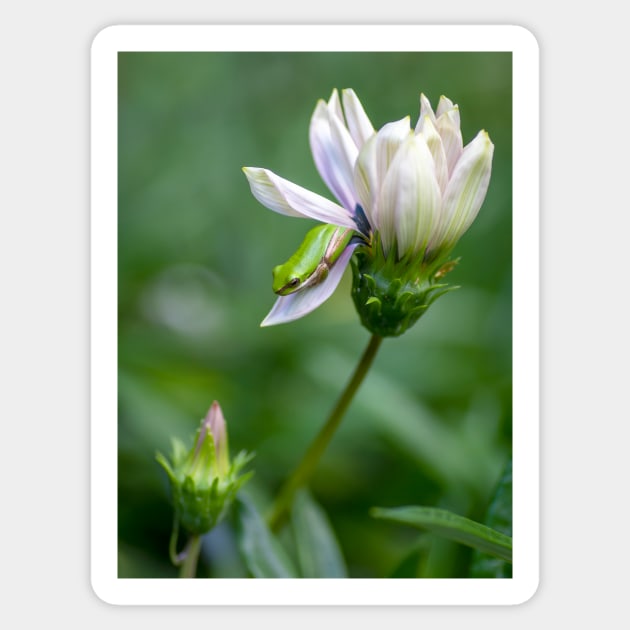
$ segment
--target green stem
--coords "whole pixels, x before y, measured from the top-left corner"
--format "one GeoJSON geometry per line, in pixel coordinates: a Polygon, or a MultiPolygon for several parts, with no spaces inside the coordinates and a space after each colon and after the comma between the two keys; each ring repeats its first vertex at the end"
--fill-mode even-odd
{"type": "Polygon", "coordinates": [[[337,402],[328,419],[293,473],[285,483],[278,494],[268,521],[269,526],[273,531],[277,531],[283,523],[297,490],[308,482],[320,458],[342,420],[343,416],[369,369],[382,340],[380,336],[373,335],[359,362],[351,379],[337,402]]]}
{"type": "Polygon", "coordinates": [[[201,547],[201,535],[191,535],[185,552],[185,556],[181,565],[179,577],[182,578],[195,578],[196,574],[197,564],[201,547]]]}

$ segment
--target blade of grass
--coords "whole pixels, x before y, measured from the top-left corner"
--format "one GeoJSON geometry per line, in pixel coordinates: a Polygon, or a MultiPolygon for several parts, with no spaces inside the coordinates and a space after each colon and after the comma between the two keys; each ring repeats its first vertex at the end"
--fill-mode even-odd
{"type": "Polygon", "coordinates": [[[420,506],[406,506],[395,508],[372,508],[370,514],[375,518],[383,519],[413,526],[417,528],[424,529],[441,536],[498,557],[508,562],[512,562],[512,539],[505,535],[486,526],[448,511],[436,508],[420,506]]]}
{"type": "Polygon", "coordinates": [[[292,562],[280,543],[269,530],[263,518],[258,512],[253,503],[241,495],[236,503],[237,530],[239,549],[247,568],[255,578],[290,578],[297,577],[297,572],[292,562]]]}
{"type": "Polygon", "coordinates": [[[331,525],[324,511],[306,490],[302,490],[296,495],[292,511],[292,524],[302,576],[309,578],[344,578],[348,576],[341,550],[331,525]]]}

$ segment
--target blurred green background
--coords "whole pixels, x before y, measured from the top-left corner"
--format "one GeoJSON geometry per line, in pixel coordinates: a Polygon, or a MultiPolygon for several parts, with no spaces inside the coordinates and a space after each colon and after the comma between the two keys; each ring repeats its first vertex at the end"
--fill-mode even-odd
{"type": "MultiPolygon", "coordinates": [[[[412,549],[416,549],[418,577],[465,577],[471,555],[468,549],[400,525],[372,519],[367,512],[371,506],[431,505],[482,520],[494,487],[511,452],[512,164],[512,66],[511,53],[120,53],[119,58],[119,418],[119,577],[173,577],[178,574],[167,558],[172,519],[166,476],[155,460],[155,450],[170,454],[170,435],[189,441],[213,400],[219,401],[227,418],[231,451],[255,451],[254,477],[245,488],[263,509],[301,456],[327,416],[370,337],[360,325],[350,297],[350,270],[331,299],[307,317],[286,325],[262,329],[258,326],[274,302],[270,269],[290,256],[314,222],[284,217],[265,209],[251,195],[242,166],[261,166],[332,199],[314,167],[308,143],[309,120],[318,98],[328,99],[333,88],[353,87],[376,128],[409,114],[416,123],[422,91],[435,107],[442,93],[459,104],[465,145],[483,127],[496,145],[490,189],[477,220],[455,248],[462,261],[448,279],[462,288],[439,299],[408,333],[383,343],[374,365],[313,478],[310,490],[328,514],[342,547],[351,578],[389,576],[412,549]]],[[[205,538],[200,576],[244,577],[229,520],[205,538]]]]}

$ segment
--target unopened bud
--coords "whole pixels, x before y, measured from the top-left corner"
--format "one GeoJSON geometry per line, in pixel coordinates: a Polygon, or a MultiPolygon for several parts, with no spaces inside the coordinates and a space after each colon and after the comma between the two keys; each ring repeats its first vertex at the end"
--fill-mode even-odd
{"type": "Polygon", "coordinates": [[[170,463],[160,452],[155,457],[165,470],[168,475],[171,487],[174,509],[181,525],[192,534],[203,534],[210,530],[223,518],[241,486],[253,473],[248,473],[239,476],[240,471],[254,456],[241,451],[230,464],[226,424],[220,405],[215,400],[197,431],[194,446],[188,451],[180,440],[173,440],[173,451],[170,463]]]}

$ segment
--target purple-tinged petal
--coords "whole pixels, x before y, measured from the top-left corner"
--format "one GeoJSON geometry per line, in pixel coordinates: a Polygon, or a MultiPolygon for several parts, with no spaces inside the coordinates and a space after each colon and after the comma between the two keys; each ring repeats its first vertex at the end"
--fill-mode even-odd
{"type": "Polygon", "coordinates": [[[285,323],[301,318],[314,310],[330,297],[342,279],[344,272],[357,245],[353,243],[347,246],[333,266],[327,278],[316,286],[302,290],[286,296],[279,297],[271,310],[261,324],[262,327],[285,323]]]}
{"type": "Polygon", "coordinates": [[[355,92],[351,89],[346,89],[342,91],[342,97],[346,120],[349,131],[358,149],[360,149],[364,144],[375,132],[372,124],[355,92]]]}
{"type": "Polygon", "coordinates": [[[335,87],[332,92],[327,104],[329,111],[333,114],[343,123],[344,119],[341,104],[339,97],[338,91],[335,87]]]}
{"type": "Polygon", "coordinates": [[[355,229],[356,225],[353,219],[353,213],[321,196],[278,176],[274,173],[266,169],[254,167],[245,167],[243,170],[248,179],[252,193],[261,204],[278,213],[290,216],[315,219],[327,223],[355,229]]]}
{"type": "Polygon", "coordinates": [[[347,129],[331,107],[323,101],[319,101],[311,119],[309,134],[311,148],[316,167],[320,175],[328,187],[343,206],[349,210],[353,211],[358,201],[353,186],[353,170],[358,151],[347,129]]]}
{"type": "Polygon", "coordinates": [[[218,402],[214,400],[203,422],[199,442],[197,445],[197,453],[208,431],[212,434],[217,460],[217,464],[220,474],[226,474],[229,466],[226,423],[220,406],[218,402]]]}

